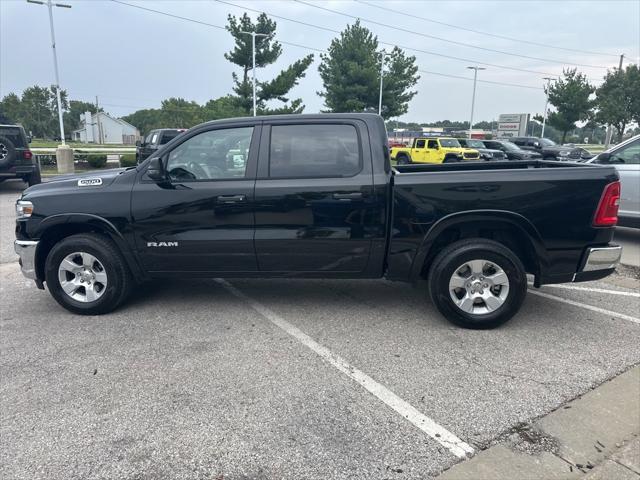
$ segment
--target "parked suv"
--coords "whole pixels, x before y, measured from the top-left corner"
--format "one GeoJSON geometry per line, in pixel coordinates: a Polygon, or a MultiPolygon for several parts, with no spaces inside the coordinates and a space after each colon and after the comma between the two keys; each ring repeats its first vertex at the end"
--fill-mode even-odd
{"type": "Polygon", "coordinates": [[[30,140],[25,133],[23,127],[16,125],[0,125],[0,182],[12,178],[20,178],[29,184],[29,186],[41,183],[41,175],[39,166],[34,156],[28,146],[30,140]]]}
{"type": "Polygon", "coordinates": [[[187,129],[156,129],[149,132],[146,137],[136,143],[136,159],[138,164],[155,153],[160,147],[166,144],[171,140],[179,135],[187,129]]]}
{"type": "Polygon", "coordinates": [[[613,147],[606,151],[599,154],[587,162],[605,165],[611,165],[615,167],[620,177],[621,187],[621,194],[619,210],[619,225],[640,228],[640,134],[634,137],[613,147]]]}
{"type": "Polygon", "coordinates": [[[540,153],[545,160],[574,161],[579,161],[581,158],[581,152],[579,148],[567,146],[558,145],[551,140],[545,138],[531,137],[514,137],[510,141],[523,149],[540,153]]]}
{"type": "Polygon", "coordinates": [[[510,141],[498,140],[483,140],[482,142],[487,148],[492,149],[501,150],[506,156],[508,160],[537,160],[542,159],[542,155],[536,152],[521,149],[520,147],[510,141]]]}
{"type": "Polygon", "coordinates": [[[477,139],[473,139],[459,138],[458,141],[462,147],[469,148],[477,150],[480,154],[480,158],[487,161],[496,160],[507,160],[505,153],[501,150],[497,149],[491,149],[486,147],[481,140],[477,139]]]}

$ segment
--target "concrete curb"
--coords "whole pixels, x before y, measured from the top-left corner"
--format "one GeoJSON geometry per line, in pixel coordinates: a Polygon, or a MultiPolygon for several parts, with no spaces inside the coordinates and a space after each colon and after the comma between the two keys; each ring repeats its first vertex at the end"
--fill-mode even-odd
{"type": "Polygon", "coordinates": [[[490,448],[442,473],[437,479],[444,480],[457,480],[566,479],[582,478],[592,480],[618,478],[640,480],[640,367],[635,367],[582,396],[572,401],[528,426],[518,426],[504,442],[490,448]]]}

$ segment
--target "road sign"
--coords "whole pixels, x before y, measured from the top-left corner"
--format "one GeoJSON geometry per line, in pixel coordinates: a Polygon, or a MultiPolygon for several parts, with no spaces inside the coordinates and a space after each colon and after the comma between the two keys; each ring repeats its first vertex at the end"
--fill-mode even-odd
{"type": "Polygon", "coordinates": [[[526,135],[529,118],[529,114],[500,114],[498,120],[497,138],[508,138],[526,135]]]}

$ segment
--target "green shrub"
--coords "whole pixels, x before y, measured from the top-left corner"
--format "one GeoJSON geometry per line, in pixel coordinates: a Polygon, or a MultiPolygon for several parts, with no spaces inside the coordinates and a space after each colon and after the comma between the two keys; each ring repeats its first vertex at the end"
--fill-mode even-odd
{"type": "Polygon", "coordinates": [[[125,154],[120,156],[120,166],[123,167],[128,167],[135,166],[137,163],[135,154],[125,154]]]}
{"type": "Polygon", "coordinates": [[[89,165],[93,168],[104,168],[107,162],[107,156],[103,154],[97,154],[95,155],[87,155],[87,161],[89,165]]]}

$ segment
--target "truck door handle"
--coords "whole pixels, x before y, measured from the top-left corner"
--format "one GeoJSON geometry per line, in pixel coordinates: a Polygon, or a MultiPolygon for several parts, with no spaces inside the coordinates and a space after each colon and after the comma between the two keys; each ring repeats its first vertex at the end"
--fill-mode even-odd
{"type": "Polygon", "coordinates": [[[245,201],[246,199],[245,195],[222,195],[217,197],[218,202],[223,203],[236,203],[245,201]]]}
{"type": "Polygon", "coordinates": [[[353,192],[351,193],[335,193],[333,194],[333,198],[339,200],[344,200],[361,199],[363,196],[361,192],[353,192]]]}

